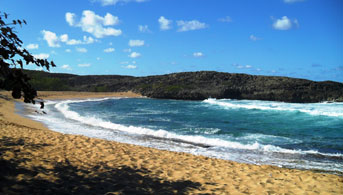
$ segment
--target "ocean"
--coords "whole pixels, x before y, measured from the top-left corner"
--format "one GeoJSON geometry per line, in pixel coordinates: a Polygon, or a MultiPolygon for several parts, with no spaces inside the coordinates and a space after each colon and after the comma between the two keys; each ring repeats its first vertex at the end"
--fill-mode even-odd
{"type": "MultiPolygon", "coordinates": [[[[310,103],[306,104],[251,100],[209,99],[201,101],[167,100],[144,98],[104,98],[102,99],[72,100],[59,100],[46,102],[44,111],[48,114],[38,114],[34,112],[26,113],[27,117],[42,122],[50,129],[58,132],[70,134],[77,134],[125,143],[127,143],[171,151],[183,152],[245,163],[272,165],[289,168],[316,170],[343,174],[343,103],[310,103]]],[[[39,110],[38,106],[24,104],[34,109],[39,110]]]]}

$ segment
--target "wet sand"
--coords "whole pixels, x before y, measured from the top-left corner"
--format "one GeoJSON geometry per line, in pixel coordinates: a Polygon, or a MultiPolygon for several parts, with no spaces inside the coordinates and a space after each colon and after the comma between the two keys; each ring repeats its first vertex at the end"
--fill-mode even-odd
{"type": "MultiPolygon", "coordinates": [[[[265,165],[261,166],[245,164],[182,153],[163,151],[155,149],[76,135],[61,134],[50,130],[40,123],[25,118],[15,114],[14,105],[14,100],[8,97],[8,93],[0,92],[0,194],[150,194],[343,194],[343,180],[342,176],[292,169],[288,169],[265,165]]],[[[125,96],[136,97],[140,94],[128,93],[91,93],[69,92],[39,92],[40,97],[47,99],[62,99],[125,96]]]]}

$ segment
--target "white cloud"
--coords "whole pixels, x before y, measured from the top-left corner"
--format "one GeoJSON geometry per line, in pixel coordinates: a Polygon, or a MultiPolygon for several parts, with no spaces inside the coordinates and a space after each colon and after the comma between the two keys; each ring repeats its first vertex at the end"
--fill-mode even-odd
{"type": "Polygon", "coordinates": [[[146,33],[151,33],[151,31],[148,26],[149,25],[139,25],[138,28],[139,32],[146,33]]]}
{"type": "Polygon", "coordinates": [[[75,24],[75,19],[76,15],[73,13],[68,12],[65,14],[65,18],[67,22],[70,26],[74,26],[75,24]]]}
{"type": "Polygon", "coordinates": [[[100,2],[102,2],[100,3],[104,6],[115,5],[118,3],[122,3],[135,2],[142,3],[140,2],[145,2],[148,0],[95,0],[100,2]]]}
{"type": "Polygon", "coordinates": [[[144,45],[144,40],[129,40],[129,46],[132,47],[139,47],[144,45]]]}
{"type": "Polygon", "coordinates": [[[104,49],[105,54],[106,53],[110,53],[115,51],[115,49],[113,48],[106,48],[108,49],[104,49]]]}
{"type": "Polygon", "coordinates": [[[203,57],[203,53],[201,52],[195,52],[194,51],[193,56],[197,58],[202,57],[203,57]]]}
{"type": "Polygon", "coordinates": [[[227,16],[223,18],[219,18],[218,21],[223,22],[229,23],[233,21],[232,20],[230,16],[227,16]]]}
{"type": "Polygon", "coordinates": [[[131,48],[127,48],[129,49],[124,49],[123,52],[127,53],[131,53],[132,49],[131,51],[131,48]]]}
{"type": "Polygon", "coordinates": [[[76,51],[82,53],[86,53],[88,50],[85,48],[78,48],[80,47],[76,48],[76,51]]]}
{"type": "Polygon", "coordinates": [[[187,31],[196,30],[207,28],[207,25],[204,23],[202,23],[196,20],[189,21],[185,21],[181,20],[176,22],[179,27],[178,32],[183,32],[187,31]]]}
{"type": "Polygon", "coordinates": [[[65,42],[67,42],[69,38],[70,37],[66,34],[64,34],[60,36],[60,41],[65,42]]]}
{"type": "Polygon", "coordinates": [[[296,26],[297,27],[301,26],[300,25],[297,19],[294,19],[293,22],[296,26]]]}
{"type": "Polygon", "coordinates": [[[292,3],[301,2],[305,0],[284,0],[285,3],[292,3]]]}
{"type": "Polygon", "coordinates": [[[46,40],[50,48],[51,47],[60,47],[59,40],[59,39],[55,33],[50,31],[49,31],[44,30],[40,32],[43,34],[43,39],[46,40]]]}
{"type": "Polygon", "coordinates": [[[70,53],[71,51],[71,49],[66,49],[65,52],[70,53]]]}
{"type": "Polygon", "coordinates": [[[275,20],[273,24],[273,28],[277,30],[288,30],[292,28],[292,21],[286,16],[284,16],[280,19],[275,20]]]}
{"type": "Polygon", "coordinates": [[[86,63],[82,64],[78,64],[79,67],[90,67],[92,65],[89,63],[86,63]]]}
{"type": "Polygon", "coordinates": [[[104,25],[106,26],[110,26],[119,24],[119,18],[116,16],[111,15],[110,13],[107,13],[104,18],[104,25]]]}
{"type": "Polygon", "coordinates": [[[250,37],[249,38],[253,41],[261,40],[261,38],[257,37],[254,35],[250,35],[250,37]]]}
{"type": "Polygon", "coordinates": [[[124,68],[131,69],[136,69],[138,67],[134,65],[126,65],[128,66],[124,66],[124,68]]]}
{"type": "Polygon", "coordinates": [[[87,44],[91,44],[95,42],[97,42],[97,40],[91,37],[83,36],[83,40],[69,39],[69,36],[66,34],[62,34],[61,36],[57,36],[56,33],[49,31],[42,30],[43,38],[43,39],[47,41],[48,45],[51,47],[60,47],[62,42],[68,45],[72,45],[87,44]]]}
{"type": "Polygon", "coordinates": [[[137,52],[133,52],[128,56],[131,58],[137,58],[141,56],[141,54],[137,52]]]}
{"type": "MultiPolygon", "coordinates": [[[[66,20],[70,26],[79,27],[85,32],[87,32],[91,34],[97,38],[102,38],[106,36],[118,36],[122,34],[122,32],[120,29],[116,29],[111,27],[105,27],[108,26],[113,26],[119,24],[119,18],[108,13],[103,17],[100,16],[94,13],[93,11],[89,10],[84,10],[82,14],[82,18],[79,22],[75,22],[73,18],[73,20],[72,24],[71,22],[67,20],[67,14],[70,16],[72,13],[66,13],[66,20]]],[[[74,18],[75,13],[72,17],[74,18]]]]}
{"type": "Polygon", "coordinates": [[[83,36],[83,43],[86,44],[91,44],[95,42],[97,42],[99,41],[91,37],[83,36]]]}
{"type": "Polygon", "coordinates": [[[233,66],[239,69],[249,69],[253,67],[250,65],[246,65],[236,64],[232,64],[233,66]]]}
{"type": "Polygon", "coordinates": [[[64,69],[68,70],[72,70],[68,64],[64,64],[66,65],[62,65],[61,68],[64,69]]]}
{"type": "Polygon", "coordinates": [[[49,58],[50,55],[45,53],[42,53],[38,54],[34,54],[33,56],[38,59],[45,59],[49,58]]]}
{"type": "Polygon", "coordinates": [[[163,16],[161,16],[158,20],[158,21],[160,25],[160,29],[163,30],[167,30],[171,29],[171,26],[172,20],[169,20],[167,19],[163,16]]]}
{"type": "Polygon", "coordinates": [[[32,49],[30,50],[37,49],[39,48],[39,45],[37,44],[29,44],[25,47],[28,49],[32,49]]]}
{"type": "Polygon", "coordinates": [[[66,34],[64,34],[60,36],[60,41],[66,43],[68,45],[77,45],[82,44],[82,41],[80,40],[73,39],[69,39],[68,35],[66,34]]]}
{"type": "Polygon", "coordinates": [[[72,45],[85,44],[91,44],[98,41],[98,40],[95,39],[91,37],[83,36],[83,40],[81,41],[82,40],[71,39],[66,41],[67,46],[68,45],[72,45]]]}

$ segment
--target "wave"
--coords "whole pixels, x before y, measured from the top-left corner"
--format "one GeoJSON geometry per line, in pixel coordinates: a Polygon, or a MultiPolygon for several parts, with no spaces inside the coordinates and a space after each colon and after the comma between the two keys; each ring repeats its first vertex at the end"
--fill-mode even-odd
{"type": "Polygon", "coordinates": [[[219,100],[211,98],[203,101],[205,103],[213,105],[217,105],[224,108],[229,109],[239,109],[262,110],[282,111],[299,112],[314,115],[318,115],[334,117],[343,117],[343,103],[322,103],[300,104],[293,103],[275,102],[266,101],[250,100],[235,100],[225,99],[219,100]]]}
{"type": "Polygon", "coordinates": [[[257,142],[250,144],[243,144],[238,142],[230,141],[225,140],[217,138],[209,138],[201,136],[187,135],[181,135],[173,133],[167,131],[162,129],[156,130],[151,129],[142,127],[131,126],[127,126],[110,122],[93,116],[81,116],[80,114],[69,109],[69,104],[74,103],[88,101],[100,101],[98,100],[68,100],[66,101],[60,102],[55,105],[55,108],[60,112],[67,118],[81,123],[86,125],[104,128],[107,129],[129,133],[131,134],[147,136],[163,139],[167,139],[180,142],[190,143],[196,145],[200,145],[208,147],[221,147],[234,149],[251,150],[256,150],[262,152],[275,152],[279,153],[302,154],[317,154],[325,156],[330,156],[343,157],[343,154],[339,154],[321,153],[317,151],[311,150],[307,151],[286,149],[277,146],[271,145],[264,145],[257,142]]]}

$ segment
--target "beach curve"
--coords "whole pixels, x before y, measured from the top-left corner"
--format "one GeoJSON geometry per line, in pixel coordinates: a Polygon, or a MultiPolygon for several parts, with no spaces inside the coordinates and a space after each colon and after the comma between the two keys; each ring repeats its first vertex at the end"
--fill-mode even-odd
{"type": "MultiPolygon", "coordinates": [[[[0,122],[1,130],[0,146],[1,154],[0,158],[2,174],[0,191],[6,194],[19,194],[24,191],[31,194],[44,193],[55,193],[82,194],[88,192],[95,194],[132,194],[136,193],[151,194],[197,194],[201,193],[216,194],[232,193],[269,194],[269,193],[282,194],[288,193],[293,194],[305,193],[314,194],[343,194],[343,180],[341,176],[293,169],[288,169],[265,165],[261,166],[245,164],[182,153],[163,151],[155,149],[75,135],[61,134],[50,130],[40,123],[25,118],[15,114],[14,101],[9,97],[9,93],[1,93],[3,98],[0,98],[1,108],[0,122]]],[[[112,93],[103,94],[97,93],[63,92],[39,92],[41,98],[49,99],[94,98],[98,97],[129,96],[125,93],[118,94],[112,93]]]]}

